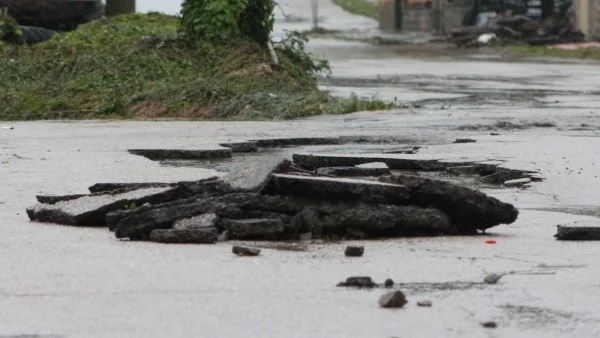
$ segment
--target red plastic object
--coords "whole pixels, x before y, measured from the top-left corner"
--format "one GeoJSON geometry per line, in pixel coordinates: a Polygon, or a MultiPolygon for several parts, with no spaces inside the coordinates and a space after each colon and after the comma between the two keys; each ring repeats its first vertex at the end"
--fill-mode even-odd
{"type": "Polygon", "coordinates": [[[494,240],[486,240],[485,243],[488,244],[496,244],[496,241],[494,240]]]}

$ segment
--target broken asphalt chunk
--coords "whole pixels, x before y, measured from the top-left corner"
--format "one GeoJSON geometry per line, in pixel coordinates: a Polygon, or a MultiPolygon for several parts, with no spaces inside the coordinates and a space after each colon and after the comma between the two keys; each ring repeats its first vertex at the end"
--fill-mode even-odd
{"type": "Polygon", "coordinates": [[[157,161],[170,159],[191,160],[223,158],[232,158],[232,149],[228,148],[221,148],[219,149],[191,150],[175,149],[131,149],[127,151],[132,154],[142,156],[148,158],[148,159],[157,161]]]}
{"type": "Polygon", "coordinates": [[[409,189],[410,199],[405,203],[414,205],[439,209],[448,215],[461,234],[472,234],[479,230],[484,230],[500,224],[510,224],[518,218],[518,210],[510,204],[502,202],[479,191],[442,181],[407,175],[394,175],[380,178],[380,181],[403,185],[409,189]]]}
{"type": "Polygon", "coordinates": [[[600,227],[575,227],[557,225],[557,232],[554,237],[558,240],[573,241],[596,241],[600,240],[600,227]]]}
{"type": "Polygon", "coordinates": [[[313,198],[317,199],[339,201],[339,200],[354,201],[361,201],[369,203],[398,204],[403,204],[409,197],[409,192],[407,188],[401,185],[365,180],[339,178],[319,177],[313,177],[283,174],[272,174],[272,179],[267,191],[279,194],[313,198]]]}
{"type": "Polygon", "coordinates": [[[379,285],[372,281],[372,278],[367,276],[358,276],[356,277],[348,277],[345,282],[341,282],[337,284],[337,287],[348,287],[369,288],[375,288],[379,285]]]}
{"type": "Polygon", "coordinates": [[[238,163],[222,178],[220,189],[225,192],[260,192],[268,182],[270,178],[271,173],[280,171],[284,167],[289,166],[290,163],[287,159],[288,157],[286,153],[279,153],[264,157],[248,158],[246,162],[238,163]]]}
{"type": "Polygon", "coordinates": [[[118,194],[88,195],[75,199],[58,202],[54,204],[39,204],[27,209],[28,216],[32,221],[45,222],[49,222],[66,225],[81,226],[106,226],[105,215],[109,212],[143,204],[147,202],[153,203],[172,200],[180,196],[176,188],[146,188],[118,194]]]}
{"type": "Polygon", "coordinates": [[[187,230],[207,228],[212,228],[216,226],[218,222],[219,218],[216,214],[212,213],[208,213],[193,217],[179,220],[174,223],[173,229],[178,230],[187,230]]]}
{"type": "Polygon", "coordinates": [[[365,248],[362,246],[347,246],[345,250],[345,256],[348,257],[359,257],[363,256],[365,248]]]}
{"type": "Polygon", "coordinates": [[[467,163],[459,163],[441,162],[437,160],[432,160],[410,159],[394,157],[361,156],[341,155],[310,154],[293,154],[293,162],[305,168],[313,170],[318,168],[327,167],[353,166],[375,162],[381,162],[386,164],[390,169],[399,170],[437,171],[443,170],[447,167],[469,164],[467,163]]]}
{"type": "Polygon", "coordinates": [[[217,242],[218,235],[218,230],[214,228],[183,229],[178,230],[176,229],[161,229],[153,230],[150,235],[150,241],[163,243],[182,244],[212,244],[217,242]]]}
{"type": "Polygon", "coordinates": [[[229,235],[231,239],[246,240],[274,240],[284,233],[284,227],[282,221],[279,219],[241,219],[239,220],[228,220],[228,225],[229,235]]]}
{"type": "Polygon", "coordinates": [[[256,248],[247,247],[239,246],[232,246],[232,251],[235,255],[240,256],[258,256],[261,252],[261,250],[256,248]]]}
{"type": "Polygon", "coordinates": [[[92,193],[101,193],[114,191],[119,190],[134,190],[148,188],[167,187],[171,187],[177,185],[174,183],[163,183],[153,182],[151,183],[97,183],[89,187],[88,190],[92,193]]]}
{"type": "Polygon", "coordinates": [[[257,144],[258,143],[249,141],[250,142],[242,142],[224,143],[218,144],[221,146],[226,148],[230,148],[234,153],[243,153],[256,152],[257,150],[257,144]]]}

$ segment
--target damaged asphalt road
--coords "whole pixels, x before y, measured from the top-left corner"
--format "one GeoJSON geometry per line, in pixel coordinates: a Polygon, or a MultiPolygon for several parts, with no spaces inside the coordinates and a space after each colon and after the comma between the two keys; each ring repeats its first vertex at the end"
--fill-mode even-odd
{"type": "MultiPolygon", "coordinates": [[[[389,337],[412,336],[435,337],[597,337],[600,324],[600,303],[597,298],[600,276],[598,242],[561,242],[554,238],[558,225],[599,226],[597,209],[600,198],[600,126],[597,90],[599,67],[591,64],[507,63],[445,59],[413,60],[386,53],[367,56],[359,43],[316,41],[310,46],[315,52],[330,53],[335,78],[365,79],[402,78],[403,83],[338,88],[366,96],[379,91],[382,98],[444,97],[449,87],[460,84],[460,95],[479,92],[477,101],[432,102],[416,108],[289,121],[241,122],[13,122],[13,130],[0,130],[0,267],[0,336],[81,337],[189,337],[200,331],[208,336],[245,337],[249,335],[275,337],[389,337]],[[249,140],[313,137],[361,136],[396,137],[396,144],[338,144],[294,145],[294,153],[364,153],[379,157],[401,151],[404,158],[435,159],[453,163],[476,162],[539,173],[544,180],[522,187],[507,187],[497,184],[476,185],[470,177],[455,176],[452,182],[476,188],[491,196],[514,206],[521,212],[514,223],[489,229],[485,235],[330,242],[312,241],[271,243],[244,241],[240,244],[262,248],[259,257],[239,257],[231,252],[236,241],[211,245],[171,245],[117,240],[107,229],[70,227],[30,222],[24,208],[36,204],[35,195],[85,194],[92,183],[190,182],[226,174],[213,169],[215,165],[235,165],[235,154],[230,162],[173,166],[128,153],[128,149],[222,149],[219,145],[249,140]],[[390,289],[360,290],[336,288],[336,284],[351,276],[369,276],[379,283],[391,278],[409,302],[400,310],[382,310],[376,300],[390,289]],[[538,269],[544,274],[511,274],[490,285],[483,283],[486,274],[538,269]],[[344,257],[347,245],[364,246],[363,257],[344,257]],[[417,307],[418,300],[431,300],[433,307],[417,307]],[[494,330],[480,326],[488,321],[498,324],[494,330]],[[454,144],[454,140],[468,138],[477,142],[454,144]],[[517,94],[530,88],[536,97],[517,94]],[[415,83],[421,78],[429,79],[422,85],[415,83]]],[[[208,231],[194,241],[214,241],[214,232],[208,231]]]]}

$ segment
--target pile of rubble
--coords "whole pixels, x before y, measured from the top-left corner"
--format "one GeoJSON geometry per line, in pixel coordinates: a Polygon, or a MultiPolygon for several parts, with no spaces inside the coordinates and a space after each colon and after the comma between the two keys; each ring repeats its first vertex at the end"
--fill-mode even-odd
{"type": "Polygon", "coordinates": [[[508,17],[489,17],[478,25],[458,28],[451,30],[449,39],[454,44],[461,47],[471,47],[484,46],[494,42],[507,43],[512,43],[523,42],[532,45],[548,45],[583,42],[586,38],[581,31],[574,29],[568,20],[561,20],[551,19],[543,21],[538,20],[534,20],[524,15],[516,15],[508,17]]]}
{"type": "Polygon", "coordinates": [[[354,239],[411,236],[464,235],[475,234],[497,225],[513,223],[517,218],[519,212],[512,206],[475,190],[448,182],[404,173],[437,171],[456,174],[467,173],[480,176],[482,181],[494,183],[530,177],[528,172],[510,170],[487,164],[458,163],[385,157],[296,154],[292,157],[283,153],[236,164],[226,176],[190,182],[165,183],[99,184],[90,187],[90,194],[62,196],[37,196],[39,204],[27,209],[30,220],[76,226],[106,227],[115,232],[116,238],[171,243],[212,243],[229,240],[292,240],[312,238],[343,238],[354,239]]]}

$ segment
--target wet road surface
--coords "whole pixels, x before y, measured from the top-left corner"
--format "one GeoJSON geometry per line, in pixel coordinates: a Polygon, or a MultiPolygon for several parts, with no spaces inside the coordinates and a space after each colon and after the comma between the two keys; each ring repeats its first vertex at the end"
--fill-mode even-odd
{"type": "Polygon", "coordinates": [[[392,51],[358,43],[317,40],[309,48],[331,58],[333,75],[324,85],[337,92],[419,102],[419,107],[290,121],[256,122],[13,122],[14,130],[0,130],[0,269],[0,336],[79,337],[557,337],[596,337],[600,335],[600,248],[595,242],[557,242],[553,238],[557,225],[600,225],[600,155],[600,126],[597,85],[600,81],[600,67],[589,64],[507,63],[440,58],[419,59],[399,58],[392,51]],[[206,246],[121,242],[104,229],[84,229],[29,222],[24,209],[35,203],[35,195],[82,193],[95,182],[172,181],[198,179],[218,174],[215,170],[166,166],[126,152],[130,148],[210,148],[221,142],[272,137],[329,135],[391,135],[406,138],[405,145],[423,146],[417,154],[401,156],[501,162],[505,166],[539,171],[544,180],[526,189],[489,189],[485,192],[517,206],[521,212],[516,223],[491,229],[487,235],[475,237],[429,238],[355,242],[366,247],[366,256],[354,260],[343,256],[344,243],[315,243],[298,252],[265,248],[258,258],[239,258],[231,254],[231,243],[206,246]],[[351,275],[367,275],[382,283],[387,277],[403,285],[410,304],[402,310],[380,310],[376,301],[384,291],[346,290],[334,286],[351,275]],[[486,272],[538,272],[507,275],[496,285],[480,285],[486,272]],[[416,300],[431,299],[433,308],[417,308],[416,300]],[[484,329],[480,322],[497,321],[498,329],[484,329]],[[452,144],[456,138],[474,138],[476,143],[452,144]],[[496,239],[497,245],[484,244],[486,239],[496,239]]]}

